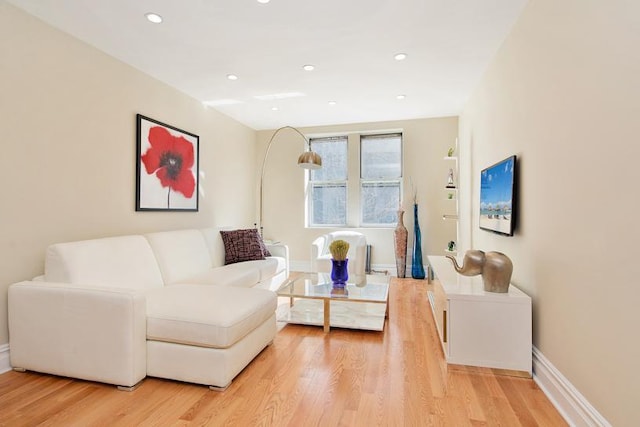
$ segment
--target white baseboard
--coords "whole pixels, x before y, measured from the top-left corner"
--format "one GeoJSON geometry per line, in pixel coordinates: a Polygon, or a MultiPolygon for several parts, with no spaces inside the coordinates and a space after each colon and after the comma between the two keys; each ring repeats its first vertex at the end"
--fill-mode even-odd
{"type": "Polygon", "coordinates": [[[0,345],[0,374],[4,373],[10,370],[11,370],[10,359],[9,348],[9,344],[2,344],[4,345],[0,345]]]}
{"type": "Polygon", "coordinates": [[[534,345],[533,350],[533,362],[534,380],[556,408],[571,426],[582,427],[611,427],[611,425],[587,400],[550,362],[534,345]]]}

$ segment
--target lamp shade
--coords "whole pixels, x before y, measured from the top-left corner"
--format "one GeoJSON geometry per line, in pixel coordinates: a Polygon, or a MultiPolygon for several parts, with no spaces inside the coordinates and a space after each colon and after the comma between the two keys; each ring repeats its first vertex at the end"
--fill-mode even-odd
{"type": "Polygon", "coordinates": [[[322,167],[322,161],[320,155],[312,151],[306,151],[299,156],[298,161],[299,166],[305,169],[318,169],[322,167]]]}

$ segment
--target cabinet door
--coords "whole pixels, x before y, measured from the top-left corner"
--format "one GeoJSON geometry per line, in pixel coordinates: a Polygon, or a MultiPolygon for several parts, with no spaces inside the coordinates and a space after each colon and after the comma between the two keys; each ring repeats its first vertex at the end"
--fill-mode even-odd
{"type": "Polygon", "coordinates": [[[449,363],[505,369],[531,373],[531,324],[530,305],[526,304],[503,303],[483,300],[474,301],[459,299],[450,301],[449,346],[449,363]]]}
{"type": "Polygon", "coordinates": [[[446,358],[448,355],[448,307],[448,301],[439,281],[437,279],[433,281],[433,290],[428,292],[429,299],[438,333],[444,353],[446,358]]]}

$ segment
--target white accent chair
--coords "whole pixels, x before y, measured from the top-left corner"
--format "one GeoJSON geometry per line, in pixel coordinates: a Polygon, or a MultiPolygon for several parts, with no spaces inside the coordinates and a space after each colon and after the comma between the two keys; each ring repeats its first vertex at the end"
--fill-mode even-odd
{"type": "Polygon", "coordinates": [[[366,238],[364,234],[352,231],[335,231],[319,237],[313,241],[311,249],[311,272],[331,272],[332,267],[331,256],[329,249],[330,244],[336,240],[343,240],[348,242],[350,246],[347,257],[349,259],[348,266],[348,271],[350,276],[364,276],[366,264],[366,238]]]}

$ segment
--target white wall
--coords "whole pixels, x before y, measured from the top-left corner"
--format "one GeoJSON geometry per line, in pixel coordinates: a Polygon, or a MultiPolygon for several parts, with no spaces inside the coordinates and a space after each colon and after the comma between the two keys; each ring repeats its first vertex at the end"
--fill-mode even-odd
{"type": "Polygon", "coordinates": [[[2,200],[0,208],[0,347],[9,341],[7,326],[7,289],[10,284],[42,273],[45,247],[50,243],[148,231],[217,225],[248,225],[253,223],[255,174],[246,164],[246,159],[255,157],[255,132],[128,66],[0,1],[0,129],[2,200]],[[200,208],[198,213],[135,212],[135,113],[143,114],[200,136],[200,208]]]}
{"type": "Polygon", "coordinates": [[[638,362],[640,358],[640,341],[638,337],[640,288],[634,266],[637,260],[640,231],[635,215],[639,209],[640,107],[640,2],[620,0],[531,0],[459,118],[462,152],[471,168],[472,191],[464,196],[472,201],[464,213],[465,227],[472,229],[470,247],[503,251],[514,260],[513,282],[533,298],[534,318],[534,344],[613,426],[640,426],[638,362]],[[502,237],[478,229],[479,170],[512,154],[518,155],[520,172],[518,229],[515,237],[502,237]]]}
{"type": "MultiPolygon", "coordinates": [[[[456,223],[441,220],[445,204],[447,172],[450,166],[443,159],[450,147],[455,145],[459,120],[455,117],[440,118],[316,127],[299,129],[307,136],[346,134],[354,132],[403,131],[404,195],[405,223],[410,233],[407,263],[409,265],[413,228],[413,199],[410,182],[411,177],[418,190],[419,219],[422,235],[423,262],[428,254],[443,254],[447,241],[455,239],[456,223]]],[[[264,196],[264,217],[265,237],[285,242],[289,247],[293,266],[309,262],[311,242],[317,237],[335,229],[315,228],[305,228],[305,204],[304,171],[297,166],[297,158],[304,148],[304,143],[301,137],[291,130],[282,130],[274,139],[265,170],[264,196]]],[[[366,235],[368,243],[372,245],[372,265],[392,267],[395,275],[395,265],[393,229],[365,228],[359,230],[366,235]]],[[[359,138],[349,138],[349,176],[359,180],[359,138]]],[[[259,166],[268,142],[275,131],[258,131],[259,166]]],[[[351,199],[357,202],[357,195],[351,199]]]]}

